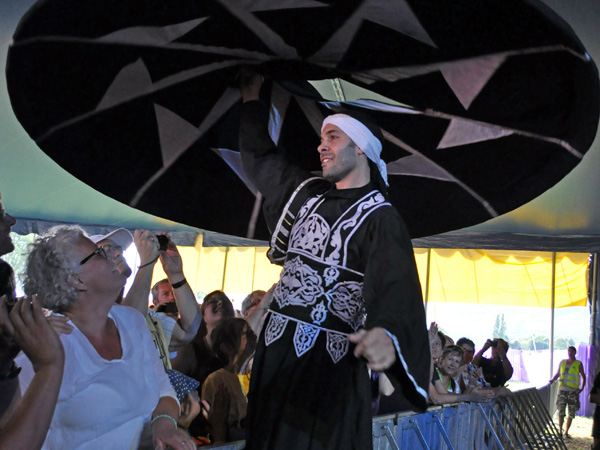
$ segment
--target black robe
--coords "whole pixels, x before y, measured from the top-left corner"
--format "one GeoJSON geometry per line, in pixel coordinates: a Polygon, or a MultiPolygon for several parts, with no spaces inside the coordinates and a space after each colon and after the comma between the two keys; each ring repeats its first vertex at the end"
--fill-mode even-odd
{"type": "Polygon", "coordinates": [[[283,272],[261,334],[252,372],[249,396],[247,448],[294,449],[367,449],[372,447],[370,383],[365,361],[353,357],[353,345],[345,346],[344,337],[362,325],[367,329],[382,327],[392,335],[398,352],[396,363],[386,372],[411,409],[421,411],[427,407],[430,355],[421,290],[411,242],[400,215],[371,184],[355,189],[337,190],[328,182],[289,164],[278,152],[268,135],[265,115],[259,102],[249,102],[243,105],[240,133],[240,145],[245,171],[265,197],[264,212],[267,223],[274,233],[269,254],[272,261],[285,262],[283,272]],[[333,281],[328,279],[327,261],[338,261],[330,266],[343,274],[333,281]],[[321,258],[311,247],[314,240],[317,247],[336,248],[321,258]],[[314,239],[314,230],[322,234],[324,243],[314,239]],[[341,341],[332,345],[331,335],[341,341]],[[313,222],[298,225],[308,217],[313,222]],[[298,334],[306,326],[311,332],[298,334]],[[344,236],[335,238],[335,229],[344,236]],[[336,228],[344,218],[346,225],[336,228]],[[277,328],[277,321],[287,324],[277,328]],[[355,225],[352,218],[361,216],[355,225]],[[308,207],[317,208],[307,214],[308,207]],[[291,235],[295,242],[286,242],[291,235]]]}

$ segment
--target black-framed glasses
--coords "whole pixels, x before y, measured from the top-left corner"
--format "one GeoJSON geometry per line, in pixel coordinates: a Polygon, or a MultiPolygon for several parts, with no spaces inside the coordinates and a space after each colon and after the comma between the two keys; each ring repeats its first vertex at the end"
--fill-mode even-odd
{"type": "Polygon", "coordinates": [[[86,257],[80,261],[79,265],[83,265],[84,264],[91,259],[94,255],[99,255],[105,259],[108,259],[106,251],[102,247],[98,247],[96,250],[86,257]]]}

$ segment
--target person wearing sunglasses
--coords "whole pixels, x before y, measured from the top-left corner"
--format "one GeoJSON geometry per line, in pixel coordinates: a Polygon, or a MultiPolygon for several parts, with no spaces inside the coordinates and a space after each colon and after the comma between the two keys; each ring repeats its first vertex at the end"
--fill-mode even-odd
{"type": "Polygon", "coordinates": [[[169,446],[177,450],[194,450],[195,446],[188,436],[176,430],[179,408],[176,396],[158,356],[143,317],[132,309],[116,304],[115,300],[123,287],[126,277],[118,269],[114,259],[109,259],[105,250],[90,240],[79,227],[58,226],[36,239],[27,258],[24,286],[26,295],[36,295],[42,307],[67,317],[73,329],[72,333],[59,336],[65,351],[64,373],[55,410],[43,448],[47,449],[80,448],[116,448],[137,448],[142,428],[147,421],[152,423],[154,449],[163,450],[169,446]]]}

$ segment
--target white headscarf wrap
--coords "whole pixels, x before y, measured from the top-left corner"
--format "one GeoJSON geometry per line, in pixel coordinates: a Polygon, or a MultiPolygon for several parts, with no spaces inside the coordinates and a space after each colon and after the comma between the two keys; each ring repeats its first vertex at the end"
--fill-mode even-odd
{"type": "Polygon", "coordinates": [[[361,149],[370,160],[376,164],[384,181],[388,186],[386,163],[380,157],[382,149],[382,143],[365,125],[356,119],[346,114],[334,114],[325,118],[322,125],[321,133],[325,126],[329,124],[337,126],[342,131],[361,149]]]}

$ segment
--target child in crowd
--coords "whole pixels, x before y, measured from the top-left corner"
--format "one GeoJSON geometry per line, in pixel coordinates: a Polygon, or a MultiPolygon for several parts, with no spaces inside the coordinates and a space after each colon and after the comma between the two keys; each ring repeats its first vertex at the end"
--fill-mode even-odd
{"type": "Polygon", "coordinates": [[[435,368],[432,381],[436,389],[440,393],[444,393],[448,392],[456,394],[460,394],[461,392],[459,383],[457,382],[459,374],[458,370],[462,364],[463,356],[463,352],[462,348],[454,345],[450,345],[444,349],[441,359],[439,368],[435,368]]]}
{"type": "Polygon", "coordinates": [[[205,437],[195,437],[191,435],[188,430],[191,423],[201,412],[206,418],[211,407],[206,401],[200,401],[197,389],[200,386],[198,381],[183,374],[175,370],[167,370],[167,374],[180,402],[180,414],[178,422],[178,427],[186,432],[194,441],[198,445],[207,445],[211,443],[209,439],[205,437]]]}
{"type": "Polygon", "coordinates": [[[247,407],[247,397],[238,377],[240,367],[247,359],[247,355],[254,350],[256,343],[256,336],[243,318],[224,319],[211,334],[212,349],[225,366],[209,375],[202,387],[202,399],[211,405],[211,409],[208,415],[209,431],[214,443],[245,439],[245,422],[247,407]],[[223,392],[225,396],[224,401],[218,400],[219,392],[223,392]]]}

